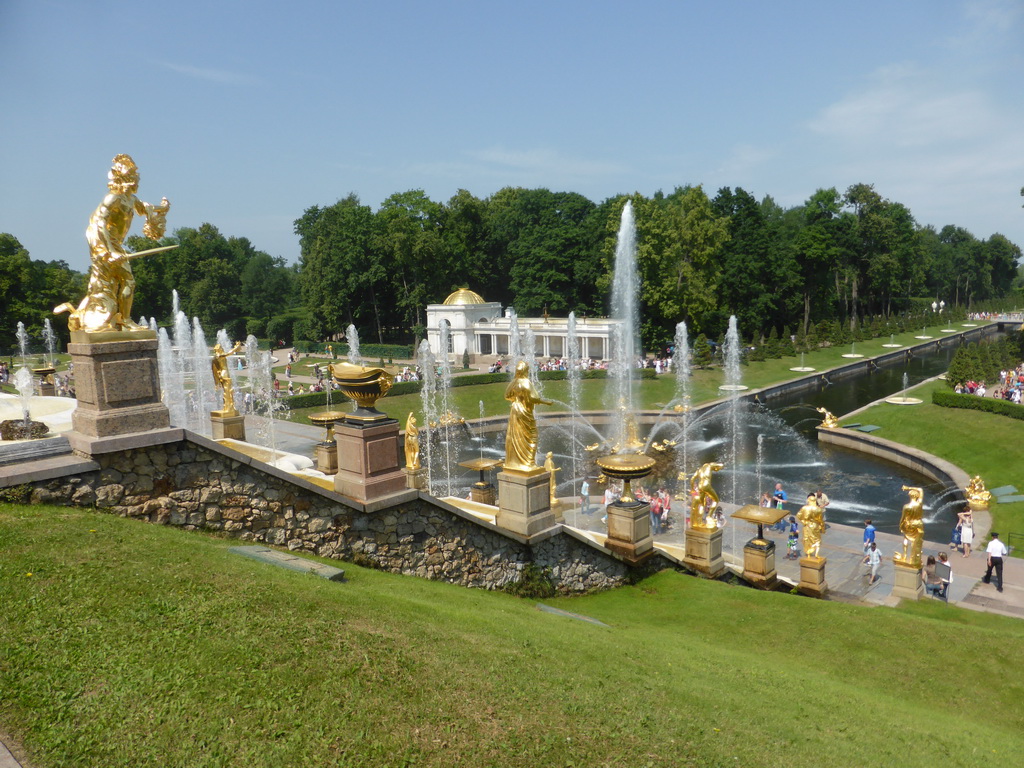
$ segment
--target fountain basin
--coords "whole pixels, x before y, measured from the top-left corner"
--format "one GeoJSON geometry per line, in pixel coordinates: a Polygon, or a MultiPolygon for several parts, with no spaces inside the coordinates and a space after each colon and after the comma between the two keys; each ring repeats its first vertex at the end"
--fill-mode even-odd
{"type": "Polygon", "coordinates": [[[816,370],[816,369],[812,367],[802,366],[792,367],[788,370],[795,372],[812,372],[816,370]]]}
{"type": "Polygon", "coordinates": [[[859,359],[864,357],[864,355],[859,353],[847,353],[842,355],[843,358],[854,359],[859,359]]]}
{"type": "MultiPolygon", "coordinates": [[[[77,400],[73,398],[50,396],[31,396],[28,400],[28,406],[31,419],[46,425],[51,433],[60,433],[72,430],[71,417],[77,405],[77,400]]],[[[0,393],[0,421],[11,420],[24,420],[24,413],[22,409],[22,400],[21,396],[0,393]]]]}
{"type": "Polygon", "coordinates": [[[924,401],[920,398],[901,396],[895,396],[884,399],[886,403],[898,405],[913,405],[920,404],[924,401]]]}
{"type": "Polygon", "coordinates": [[[717,387],[721,391],[735,392],[748,390],[750,388],[746,385],[732,384],[724,384],[717,387]]]}

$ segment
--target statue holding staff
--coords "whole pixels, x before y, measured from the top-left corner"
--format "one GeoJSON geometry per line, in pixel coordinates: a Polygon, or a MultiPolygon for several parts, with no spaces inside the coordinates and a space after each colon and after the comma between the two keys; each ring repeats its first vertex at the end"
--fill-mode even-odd
{"type": "Polygon", "coordinates": [[[538,468],[536,464],[538,433],[534,409],[537,404],[550,405],[552,401],[541,398],[529,377],[529,365],[524,361],[520,361],[516,367],[514,375],[505,392],[505,399],[512,403],[506,439],[504,469],[523,472],[529,472],[538,468]]]}
{"type": "Polygon", "coordinates": [[[232,381],[227,363],[227,358],[244,350],[244,345],[240,342],[236,342],[230,351],[225,351],[218,342],[214,347],[211,365],[215,387],[223,390],[223,408],[218,414],[224,416],[237,416],[238,412],[235,407],[232,381]]]}
{"type": "Polygon", "coordinates": [[[132,258],[176,247],[170,246],[134,253],[125,252],[124,242],[136,214],[145,216],[144,235],[153,240],[163,237],[166,227],[166,215],[171,205],[165,197],[157,207],[136,198],[139,181],[137,166],[128,154],[117,154],[108,175],[108,193],[90,218],[86,233],[91,255],[91,270],[86,295],[77,308],[67,302],[55,308],[54,313],[70,312],[69,329],[91,332],[147,330],[130,319],[135,285],[130,262],[132,258]]]}

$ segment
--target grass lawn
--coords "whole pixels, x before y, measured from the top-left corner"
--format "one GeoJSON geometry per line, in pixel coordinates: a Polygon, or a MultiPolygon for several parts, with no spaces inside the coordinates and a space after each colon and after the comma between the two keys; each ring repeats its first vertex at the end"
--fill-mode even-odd
{"type": "MultiPolygon", "coordinates": [[[[931,393],[938,389],[949,390],[944,381],[933,381],[912,389],[913,396],[925,400],[920,406],[901,406],[881,403],[857,414],[854,420],[864,424],[876,424],[882,427],[875,435],[920,449],[956,464],[971,475],[980,475],[989,489],[1012,484],[1024,493],[1024,465],[1020,460],[1020,447],[1024,440],[1024,422],[1003,416],[964,409],[942,408],[931,403],[931,393]]],[[[1024,502],[991,505],[992,529],[1001,533],[1005,542],[1008,531],[1024,534],[1024,502]]],[[[1024,556],[1018,547],[1013,553],[1017,556],[1024,556]]]]}
{"type": "Polygon", "coordinates": [[[666,572],[619,591],[546,601],[611,625],[606,628],[536,611],[535,602],[344,565],[350,582],[339,585],[229,555],[230,541],[76,509],[1,505],[0,510],[0,583],[5,621],[0,622],[0,725],[25,746],[38,768],[104,766],[540,766],[970,766],[1015,762],[1024,751],[1024,622],[926,601],[897,609],[858,607],[736,587],[666,572]]]}
{"type": "MultiPolygon", "coordinates": [[[[483,412],[485,416],[507,414],[509,405],[504,398],[505,383],[452,388],[454,409],[466,419],[480,417],[480,401],[484,403],[483,412]]],[[[801,364],[799,356],[750,363],[742,368],[743,383],[753,390],[790,380],[806,374],[793,373],[790,369],[801,364]]],[[[675,391],[674,375],[668,373],[655,380],[638,381],[636,392],[641,409],[658,410],[673,399],[675,391]]],[[[721,397],[718,387],[724,382],[724,374],[720,366],[709,370],[694,370],[690,385],[691,402],[695,405],[721,397]]],[[[401,420],[410,411],[414,411],[422,424],[421,400],[419,394],[386,397],[380,402],[380,409],[401,420]]],[[[822,371],[850,362],[841,356],[850,352],[850,346],[831,348],[822,348],[805,355],[805,365],[822,371]]],[[[582,410],[606,410],[609,406],[607,381],[589,380],[582,382],[582,410]]],[[[568,402],[568,382],[562,381],[543,382],[543,393],[546,398],[568,402]]],[[[889,337],[857,343],[856,351],[868,357],[890,352],[881,345],[889,343],[889,337]]],[[[291,419],[308,424],[308,416],[324,408],[293,409],[291,419]]],[[[919,330],[895,336],[895,342],[907,346],[922,343],[913,337],[919,330]]],[[[538,412],[564,410],[564,406],[541,406],[538,412]]],[[[300,364],[306,366],[305,357],[300,364]]]]}

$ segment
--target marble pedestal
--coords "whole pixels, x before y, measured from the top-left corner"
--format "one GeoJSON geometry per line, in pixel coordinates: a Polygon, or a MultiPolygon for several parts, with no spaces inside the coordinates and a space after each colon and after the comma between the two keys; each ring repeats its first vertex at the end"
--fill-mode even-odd
{"type": "Polygon", "coordinates": [[[334,489],[339,493],[362,502],[366,502],[403,491],[406,487],[406,478],[399,465],[399,425],[396,419],[386,419],[364,424],[348,422],[335,425],[334,432],[337,449],[338,468],[334,478],[334,489]]]}
{"type": "Polygon", "coordinates": [[[471,500],[475,502],[492,506],[496,506],[497,502],[497,491],[494,485],[489,483],[477,482],[471,488],[471,500]]]}
{"type": "Polygon", "coordinates": [[[72,333],[72,342],[67,346],[74,365],[75,388],[78,405],[71,417],[74,431],[91,438],[101,438],[168,428],[170,424],[168,408],[161,402],[157,360],[157,341],[153,332],[92,334],[79,331],[72,333]]]}
{"type": "Polygon", "coordinates": [[[427,471],[425,468],[413,469],[406,467],[402,470],[405,477],[405,488],[421,491],[427,490],[427,471]]]}
{"type": "Polygon", "coordinates": [[[211,422],[212,436],[213,440],[230,439],[245,441],[245,433],[244,416],[236,412],[225,415],[223,412],[215,411],[211,413],[211,422]]]}
{"type": "Polygon", "coordinates": [[[321,442],[316,445],[315,450],[315,456],[316,468],[321,472],[327,475],[332,475],[337,473],[338,469],[338,444],[333,440],[329,442],[321,442]]]}
{"type": "Polygon", "coordinates": [[[744,547],[744,564],[742,577],[752,585],[763,589],[770,589],[776,584],[778,575],[775,566],[775,556],[776,548],[773,541],[755,538],[747,542],[744,547]]]}
{"type": "Polygon", "coordinates": [[[901,561],[894,560],[894,585],[891,594],[895,597],[912,600],[918,600],[922,598],[924,593],[924,587],[922,579],[922,568],[906,564],[901,561]]]}
{"type": "Polygon", "coordinates": [[[550,507],[549,472],[539,468],[534,472],[528,473],[511,470],[499,472],[497,476],[498,482],[498,504],[499,510],[495,520],[497,525],[520,535],[531,536],[555,525],[555,517],[550,507]]]}
{"type": "Polygon", "coordinates": [[[608,533],[605,543],[605,547],[631,560],[638,560],[653,550],[653,537],[651,532],[650,505],[639,501],[628,503],[617,501],[606,507],[608,533]]]}
{"type": "Polygon", "coordinates": [[[685,535],[685,547],[684,564],[707,578],[719,578],[726,570],[724,559],[722,555],[722,545],[723,531],[718,528],[710,529],[694,528],[686,528],[685,535]]]}
{"type": "Polygon", "coordinates": [[[40,396],[56,396],[56,388],[54,383],[44,379],[40,382],[39,389],[40,396]]]}
{"type": "Polygon", "coordinates": [[[798,591],[803,594],[815,597],[824,597],[828,590],[825,575],[825,566],[828,558],[812,557],[801,557],[799,561],[800,571],[800,579],[797,586],[798,591]]]}

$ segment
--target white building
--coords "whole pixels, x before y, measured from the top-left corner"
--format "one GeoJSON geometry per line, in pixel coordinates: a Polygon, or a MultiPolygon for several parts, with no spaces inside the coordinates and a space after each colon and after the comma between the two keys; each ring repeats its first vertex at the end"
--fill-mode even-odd
{"type": "MultiPolygon", "coordinates": [[[[448,296],[442,304],[427,305],[427,337],[432,353],[440,355],[440,323],[445,320],[450,324],[449,353],[458,361],[467,349],[472,361],[481,362],[508,357],[511,326],[510,312],[503,311],[499,302],[488,302],[472,290],[460,289],[448,296]]],[[[532,330],[536,341],[535,351],[541,358],[564,357],[567,353],[568,318],[534,317],[517,317],[520,336],[524,336],[527,330],[532,330]]],[[[602,360],[611,357],[610,331],[619,321],[611,319],[578,317],[576,321],[576,334],[579,341],[581,357],[602,360]]]]}

